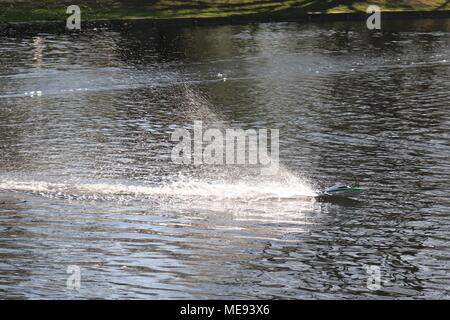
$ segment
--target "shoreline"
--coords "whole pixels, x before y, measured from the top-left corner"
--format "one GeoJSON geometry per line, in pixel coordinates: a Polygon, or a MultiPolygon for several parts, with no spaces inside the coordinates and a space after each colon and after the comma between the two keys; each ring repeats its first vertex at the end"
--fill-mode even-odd
{"type": "MultiPolygon", "coordinates": [[[[81,29],[79,32],[95,29],[104,28],[115,30],[124,30],[139,26],[140,27],[146,26],[151,28],[218,25],[232,25],[262,23],[281,22],[315,22],[338,21],[361,21],[366,20],[369,14],[362,12],[345,12],[343,13],[297,13],[278,15],[273,13],[248,15],[240,15],[221,17],[176,18],[158,18],[126,19],[82,20],[81,29]]],[[[0,22],[0,35],[20,33],[61,32],[67,32],[66,25],[66,20],[43,20],[41,21],[7,22],[0,22]]],[[[431,11],[382,11],[382,20],[409,19],[441,19],[450,18],[450,10],[435,10],[431,11]]]]}

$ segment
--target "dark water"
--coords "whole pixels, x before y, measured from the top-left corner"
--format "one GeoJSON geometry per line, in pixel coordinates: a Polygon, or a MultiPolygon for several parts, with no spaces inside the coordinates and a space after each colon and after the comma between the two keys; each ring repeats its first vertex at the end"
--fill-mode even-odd
{"type": "Polygon", "coordinates": [[[186,28],[119,32],[100,30],[77,35],[49,34],[0,39],[0,298],[448,298],[450,287],[449,125],[450,121],[450,20],[423,20],[384,24],[381,32],[369,32],[363,23],[303,24],[290,23],[186,28]],[[278,128],[280,132],[280,159],[283,165],[277,176],[262,178],[247,166],[179,166],[170,161],[172,146],[170,135],[176,127],[190,127],[195,119],[241,128],[278,128]],[[335,182],[360,183],[372,190],[354,200],[322,202],[306,197],[335,182]],[[68,265],[81,267],[81,287],[79,291],[66,288],[68,265]],[[375,291],[368,288],[366,266],[380,267],[381,287],[375,291]]]}

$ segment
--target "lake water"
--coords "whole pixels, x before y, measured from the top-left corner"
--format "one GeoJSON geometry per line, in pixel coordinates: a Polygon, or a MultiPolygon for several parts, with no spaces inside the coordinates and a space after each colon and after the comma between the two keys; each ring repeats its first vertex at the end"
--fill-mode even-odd
{"type": "Polygon", "coordinates": [[[40,34],[0,38],[0,298],[148,298],[152,299],[183,298],[448,298],[450,293],[450,137],[450,19],[389,22],[378,33],[367,30],[364,22],[301,24],[289,23],[149,29],[137,28],[127,31],[96,30],[78,34],[40,34]],[[171,161],[171,134],[177,128],[190,128],[196,119],[223,128],[280,129],[280,170],[276,176],[260,176],[252,166],[177,165],[171,161]],[[318,201],[311,197],[324,187],[337,183],[357,183],[371,189],[354,200],[318,201]],[[67,268],[73,264],[81,269],[80,290],[67,289],[67,268]],[[372,285],[378,269],[381,276],[378,291],[372,285]]]}

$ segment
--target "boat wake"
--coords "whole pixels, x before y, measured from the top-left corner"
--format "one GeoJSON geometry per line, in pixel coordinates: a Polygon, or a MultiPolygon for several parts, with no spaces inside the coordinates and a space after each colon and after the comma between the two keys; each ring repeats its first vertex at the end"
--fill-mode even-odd
{"type": "Polygon", "coordinates": [[[273,199],[289,199],[314,197],[318,194],[300,179],[292,176],[274,180],[257,178],[234,181],[218,181],[191,179],[183,179],[160,185],[129,184],[124,182],[104,182],[88,183],[72,182],[56,183],[44,181],[22,181],[11,179],[7,179],[0,182],[0,190],[32,193],[48,197],[54,197],[74,199],[111,200],[138,199],[171,197],[176,198],[193,198],[215,200],[238,200],[253,201],[273,199]]]}

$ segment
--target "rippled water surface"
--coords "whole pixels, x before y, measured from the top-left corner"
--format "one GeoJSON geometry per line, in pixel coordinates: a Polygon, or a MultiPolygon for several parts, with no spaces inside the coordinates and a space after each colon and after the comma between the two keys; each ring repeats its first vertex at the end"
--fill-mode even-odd
{"type": "Polygon", "coordinates": [[[450,292],[449,126],[450,122],[450,19],[385,23],[381,32],[369,32],[361,22],[313,24],[290,23],[156,29],[136,29],[120,32],[102,30],[76,34],[42,34],[0,38],[0,298],[335,298],[446,298],[450,292]],[[281,167],[277,176],[260,176],[253,166],[182,166],[170,161],[173,144],[169,136],[177,128],[191,128],[194,120],[226,128],[279,128],[281,167]],[[313,196],[323,187],[338,183],[358,183],[371,188],[369,192],[353,200],[315,201],[313,196]],[[81,288],[78,292],[66,288],[68,265],[81,267],[81,288]],[[377,291],[369,290],[367,268],[372,266],[381,268],[381,288],[377,291]]]}

